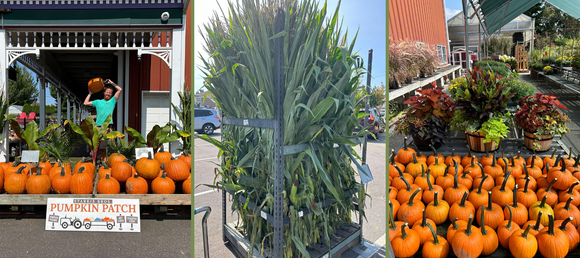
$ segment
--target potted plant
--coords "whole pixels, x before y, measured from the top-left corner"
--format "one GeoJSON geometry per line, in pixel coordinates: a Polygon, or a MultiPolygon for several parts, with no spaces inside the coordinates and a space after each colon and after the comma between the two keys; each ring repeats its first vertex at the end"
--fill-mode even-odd
{"type": "Polygon", "coordinates": [[[455,101],[456,105],[455,112],[450,124],[452,128],[465,132],[466,138],[468,145],[472,151],[481,152],[485,151],[484,145],[487,145],[488,150],[493,151],[498,150],[502,138],[506,137],[507,132],[509,128],[508,124],[511,119],[510,113],[506,111],[507,104],[516,93],[510,91],[506,84],[506,80],[502,80],[498,74],[491,71],[480,70],[476,67],[466,74],[466,80],[460,81],[454,94],[455,101]]]}
{"type": "Polygon", "coordinates": [[[547,75],[553,74],[553,70],[551,66],[545,66],[543,69],[544,74],[547,75]]]}
{"type": "Polygon", "coordinates": [[[580,56],[574,56],[572,60],[571,65],[572,66],[574,70],[578,70],[580,66],[580,56]]]}
{"type": "Polygon", "coordinates": [[[569,129],[566,125],[566,121],[570,120],[567,115],[559,111],[558,108],[566,109],[555,96],[540,93],[523,98],[515,116],[515,120],[518,126],[524,130],[525,146],[529,149],[537,151],[547,151],[551,146],[553,136],[557,134],[562,135],[569,132],[569,129]]]}
{"type": "Polygon", "coordinates": [[[409,109],[405,111],[400,120],[396,122],[395,131],[401,134],[407,135],[411,135],[416,145],[419,150],[430,150],[430,144],[436,148],[440,147],[445,139],[449,123],[454,114],[453,112],[455,105],[449,96],[443,92],[441,86],[433,89],[417,90],[418,95],[414,96],[403,103],[412,105],[409,109]]]}

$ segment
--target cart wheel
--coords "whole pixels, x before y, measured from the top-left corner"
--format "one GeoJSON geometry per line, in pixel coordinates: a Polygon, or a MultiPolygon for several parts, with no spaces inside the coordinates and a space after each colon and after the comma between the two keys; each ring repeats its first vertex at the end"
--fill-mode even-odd
{"type": "Polygon", "coordinates": [[[73,225],[76,229],[80,229],[82,227],[82,223],[81,222],[77,220],[78,221],[74,221],[73,224],[73,225]]]}
{"type": "Polygon", "coordinates": [[[61,224],[62,228],[66,229],[68,227],[68,223],[66,222],[64,222],[61,224]]]}
{"type": "Polygon", "coordinates": [[[87,223],[86,222],[85,227],[87,230],[90,229],[91,225],[90,223],[87,223]]]}
{"type": "Polygon", "coordinates": [[[111,224],[107,224],[107,229],[111,230],[113,227],[113,225],[111,224]]]}

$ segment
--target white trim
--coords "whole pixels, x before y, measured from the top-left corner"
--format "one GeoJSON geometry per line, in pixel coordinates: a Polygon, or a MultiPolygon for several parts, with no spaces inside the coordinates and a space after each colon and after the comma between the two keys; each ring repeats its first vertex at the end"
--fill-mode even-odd
{"type": "Polygon", "coordinates": [[[448,60],[446,60],[448,64],[452,63],[450,61],[449,55],[450,57],[450,44],[448,28],[447,18],[445,16],[446,6],[445,1],[441,1],[443,2],[443,14],[445,23],[446,37],[447,50],[448,52],[447,54],[448,60]]]}
{"type": "MultiPolygon", "coordinates": [[[[8,84],[9,86],[8,77],[8,57],[6,49],[6,43],[5,36],[6,34],[4,29],[0,29],[0,92],[3,92],[7,101],[8,101],[8,84]]],[[[7,124],[2,132],[3,136],[2,141],[0,145],[0,161],[5,163],[6,159],[5,157],[9,157],[8,142],[9,133],[8,126],[7,124]]],[[[0,114],[1,115],[5,114],[0,114]]]]}
{"type": "MultiPolygon", "coordinates": [[[[178,92],[183,88],[185,77],[185,47],[187,26],[185,22],[181,28],[173,29],[172,33],[174,46],[171,62],[170,92],[170,104],[173,103],[177,106],[179,106],[181,102],[178,92]]],[[[178,128],[183,128],[175,110],[170,106],[170,121],[178,128]]],[[[178,149],[181,144],[179,140],[170,144],[169,149],[171,153],[175,156],[179,154],[178,149]]],[[[182,17],[183,21],[187,19],[185,13],[182,17]]]]}

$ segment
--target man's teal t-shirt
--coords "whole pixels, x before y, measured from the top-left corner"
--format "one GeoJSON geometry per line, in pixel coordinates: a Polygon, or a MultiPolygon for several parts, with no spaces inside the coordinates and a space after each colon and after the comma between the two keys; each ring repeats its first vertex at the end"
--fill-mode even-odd
{"type": "MultiPolygon", "coordinates": [[[[102,126],[102,125],[106,119],[114,110],[116,103],[116,101],[114,97],[109,100],[108,101],[103,99],[99,100],[96,100],[92,101],[92,105],[97,109],[96,124],[98,126],[102,126]]],[[[114,124],[112,118],[110,124],[114,124]]]]}

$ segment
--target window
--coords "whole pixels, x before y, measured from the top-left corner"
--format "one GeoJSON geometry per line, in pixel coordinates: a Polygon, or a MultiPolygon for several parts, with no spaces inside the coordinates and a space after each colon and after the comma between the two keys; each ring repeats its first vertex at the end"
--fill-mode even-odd
{"type": "Polygon", "coordinates": [[[447,53],[446,46],[438,45],[437,46],[437,54],[440,60],[439,59],[440,64],[446,64],[447,62],[447,53]]]}

